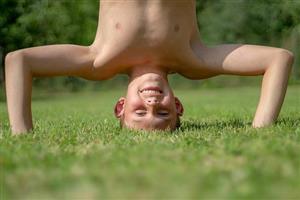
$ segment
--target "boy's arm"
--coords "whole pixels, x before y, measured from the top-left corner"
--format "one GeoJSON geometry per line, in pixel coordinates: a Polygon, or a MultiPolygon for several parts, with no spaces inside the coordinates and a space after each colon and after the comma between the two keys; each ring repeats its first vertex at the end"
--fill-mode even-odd
{"type": "Polygon", "coordinates": [[[8,111],[11,128],[14,134],[24,133],[31,130],[33,127],[32,123],[31,104],[31,100],[32,78],[42,76],[46,77],[51,76],[60,76],[64,75],[73,76],[78,76],[92,79],[92,71],[94,56],[89,47],[78,46],[74,45],[53,45],[49,46],[30,48],[16,51],[8,54],[5,60],[6,90],[8,111]]]}
{"type": "MultiPolygon", "coordinates": [[[[293,62],[293,54],[285,49],[251,45],[222,45],[211,48],[206,47],[201,44],[195,44],[193,48],[195,55],[193,59],[193,74],[197,76],[197,72],[207,72],[208,76],[213,76],[221,74],[226,74],[248,76],[263,75],[260,100],[259,101],[254,119],[252,123],[253,127],[261,127],[269,125],[276,120],[280,111],[286,92],[289,75],[293,62]]],[[[202,77],[200,73],[198,77],[202,77]]]]}

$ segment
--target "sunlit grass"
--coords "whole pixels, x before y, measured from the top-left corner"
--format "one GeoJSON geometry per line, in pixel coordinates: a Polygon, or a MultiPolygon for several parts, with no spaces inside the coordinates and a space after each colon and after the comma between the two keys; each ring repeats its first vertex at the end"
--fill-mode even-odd
{"type": "Polygon", "coordinates": [[[268,128],[258,129],[251,128],[251,120],[254,114],[259,92],[259,88],[236,88],[175,91],[185,106],[185,112],[180,130],[170,133],[162,133],[134,132],[120,129],[112,114],[114,104],[122,92],[106,91],[71,94],[34,94],[33,109],[35,128],[33,133],[17,137],[10,136],[5,104],[0,105],[0,115],[2,124],[0,140],[1,199],[42,199],[65,198],[125,198],[129,199],[162,198],[197,198],[201,197],[212,198],[279,198],[283,199],[300,197],[300,107],[300,88],[294,86],[289,89],[278,123],[268,128]]]}

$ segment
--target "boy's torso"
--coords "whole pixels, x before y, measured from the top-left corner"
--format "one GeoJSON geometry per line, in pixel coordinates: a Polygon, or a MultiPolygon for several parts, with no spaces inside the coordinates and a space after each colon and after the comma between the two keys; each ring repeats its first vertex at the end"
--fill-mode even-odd
{"type": "Polygon", "coordinates": [[[100,4],[100,10],[97,34],[94,42],[91,47],[96,53],[96,57],[94,65],[96,71],[100,71],[107,76],[112,76],[118,73],[126,73],[131,67],[136,66],[150,64],[156,65],[165,68],[170,71],[180,72],[182,67],[187,64],[192,52],[191,47],[192,40],[197,39],[198,30],[197,25],[195,2],[194,0],[102,0],[100,4]]]}

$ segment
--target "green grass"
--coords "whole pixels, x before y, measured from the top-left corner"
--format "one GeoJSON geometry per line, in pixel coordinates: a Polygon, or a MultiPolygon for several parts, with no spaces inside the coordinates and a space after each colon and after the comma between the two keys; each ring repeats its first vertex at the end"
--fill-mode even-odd
{"type": "Polygon", "coordinates": [[[0,199],[52,199],[56,198],[79,199],[115,198],[138,199],[175,198],[179,199],[202,198],[219,198],[274,199],[300,198],[300,86],[291,86],[289,90],[278,122],[271,127],[260,129],[251,129],[251,122],[258,98],[259,88],[200,89],[196,90],[175,91],[185,105],[185,115],[182,120],[182,129],[172,133],[160,133],[134,132],[120,129],[112,114],[114,103],[122,92],[107,92],[49,95],[34,95],[33,108],[35,130],[33,134],[16,137],[10,136],[5,103],[0,103],[0,114],[2,125],[0,136],[0,168],[1,180],[0,199]]]}

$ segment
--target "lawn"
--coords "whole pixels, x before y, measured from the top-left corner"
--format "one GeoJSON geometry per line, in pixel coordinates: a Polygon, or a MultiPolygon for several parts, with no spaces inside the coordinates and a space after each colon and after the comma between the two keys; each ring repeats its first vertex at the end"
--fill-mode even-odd
{"type": "Polygon", "coordinates": [[[134,199],[169,199],[214,198],[231,199],[235,198],[258,199],[277,199],[300,198],[300,86],[290,86],[278,123],[268,128],[258,129],[251,128],[251,121],[258,100],[259,88],[232,88],[185,90],[175,91],[186,107],[181,129],[173,133],[159,132],[134,132],[120,129],[112,114],[114,103],[122,92],[114,91],[110,92],[106,91],[69,94],[34,94],[33,103],[33,112],[35,124],[35,133],[14,137],[9,134],[7,115],[5,104],[0,102],[0,117],[2,124],[0,136],[0,199],[97,199],[101,198],[134,199]]]}

